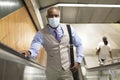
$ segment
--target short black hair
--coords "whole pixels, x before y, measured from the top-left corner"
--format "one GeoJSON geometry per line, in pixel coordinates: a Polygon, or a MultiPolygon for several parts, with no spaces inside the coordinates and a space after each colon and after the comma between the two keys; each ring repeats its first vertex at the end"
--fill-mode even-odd
{"type": "Polygon", "coordinates": [[[107,40],[107,37],[105,36],[104,35],[103,40],[107,40]]]}
{"type": "Polygon", "coordinates": [[[106,35],[105,37],[104,35],[103,40],[104,44],[107,45],[108,43],[106,35]]]}

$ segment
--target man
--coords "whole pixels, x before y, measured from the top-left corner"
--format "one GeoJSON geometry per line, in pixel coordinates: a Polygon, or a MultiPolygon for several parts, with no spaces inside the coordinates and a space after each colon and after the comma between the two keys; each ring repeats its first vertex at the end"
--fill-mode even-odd
{"type": "Polygon", "coordinates": [[[97,49],[97,53],[96,51],[97,54],[99,59],[100,65],[103,65],[105,61],[108,57],[109,55],[111,59],[112,58],[111,49],[111,47],[107,40],[107,37],[104,36],[102,39],[103,41],[98,44],[97,49]]]}
{"type": "Polygon", "coordinates": [[[46,72],[47,80],[73,80],[72,74],[70,70],[70,69],[74,71],[76,71],[79,67],[79,66],[82,61],[83,56],[82,51],[82,45],[81,40],[77,34],[75,33],[73,29],[72,30],[72,37],[74,45],[76,46],[77,58],[75,62],[75,64],[71,69],[70,66],[70,59],[69,54],[70,56],[69,52],[70,54],[69,50],[70,46],[69,41],[69,36],[66,25],[62,24],[60,24],[60,13],[59,9],[55,7],[50,7],[52,8],[49,8],[47,12],[47,17],[46,15],[48,22],[48,23],[45,28],[38,32],[34,38],[33,40],[30,48],[29,51],[25,51],[21,53],[24,53],[26,57],[32,55],[30,56],[36,57],[39,51],[42,45],[46,50],[47,54],[47,63],[46,72]]]}

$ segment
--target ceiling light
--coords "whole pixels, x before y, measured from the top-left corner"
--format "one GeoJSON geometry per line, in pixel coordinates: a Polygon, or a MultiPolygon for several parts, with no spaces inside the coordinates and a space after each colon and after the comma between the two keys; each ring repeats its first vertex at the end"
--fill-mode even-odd
{"type": "Polygon", "coordinates": [[[100,7],[103,8],[101,7],[106,8],[120,8],[120,5],[107,4],[68,4],[64,3],[60,3],[55,5],[56,6],[69,7],[100,7]]]}
{"type": "Polygon", "coordinates": [[[17,4],[15,2],[7,1],[0,1],[0,6],[15,6],[17,4]]]}

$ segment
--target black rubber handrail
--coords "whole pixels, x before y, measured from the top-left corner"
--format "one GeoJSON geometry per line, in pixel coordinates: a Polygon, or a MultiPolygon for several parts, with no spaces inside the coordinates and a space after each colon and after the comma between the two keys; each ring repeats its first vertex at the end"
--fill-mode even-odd
{"type": "Polygon", "coordinates": [[[0,49],[1,49],[8,52],[13,55],[15,55],[19,57],[32,63],[43,68],[44,70],[45,68],[45,67],[36,62],[28,57],[23,57],[25,56],[21,54],[15,50],[0,42],[0,49]]]}

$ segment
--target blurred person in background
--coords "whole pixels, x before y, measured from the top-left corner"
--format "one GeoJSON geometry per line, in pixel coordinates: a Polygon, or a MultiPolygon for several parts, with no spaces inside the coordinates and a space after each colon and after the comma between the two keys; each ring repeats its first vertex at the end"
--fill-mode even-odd
{"type": "Polygon", "coordinates": [[[101,66],[102,65],[104,64],[106,59],[110,57],[111,59],[112,57],[111,48],[110,44],[109,44],[106,36],[105,35],[102,39],[102,40],[103,41],[98,44],[96,53],[98,56],[98,58],[101,66]]]}

